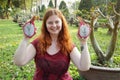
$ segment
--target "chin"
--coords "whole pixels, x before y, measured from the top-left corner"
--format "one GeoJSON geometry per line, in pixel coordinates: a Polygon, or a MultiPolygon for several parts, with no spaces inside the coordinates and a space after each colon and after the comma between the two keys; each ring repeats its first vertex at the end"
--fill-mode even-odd
{"type": "Polygon", "coordinates": [[[49,33],[53,35],[58,35],[60,33],[54,33],[56,32],[52,33],[49,33]]]}

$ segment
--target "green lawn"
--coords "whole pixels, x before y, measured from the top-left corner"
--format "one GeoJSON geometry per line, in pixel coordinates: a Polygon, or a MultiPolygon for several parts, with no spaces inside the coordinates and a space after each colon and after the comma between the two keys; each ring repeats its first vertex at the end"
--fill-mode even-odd
{"type": "MultiPolygon", "coordinates": [[[[34,72],[35,68],[34,63],[32,60],[29,64],[25,65],[27,66],[19,67],[13,64],[13,56],[15,51],[23,37],[23,35],[21,27],[19,27],[17,23],[15,23],[10,20],[0,20],[0,80],[32,80],[32,79],[34,72]]],[[[106,35],[107,30],[105,29],[101,29],[101,28],[96,32],[95,33],[95,34],[99,43],[103,50],[106,50],[106,47],[109,43],[108,44],[110,37],[109,35],[106,35]]],[[[72,38],[77,47],[79,48],[79,43],[80,45],[79,41],[76,36],[77,32],[77,27],[73,26],[71,26],[69,27],[72,38]]],[[[85,80],[81,78],[78,73],[76,68],[71,62],[71,65],[69,69],[70,74],[71,74],[74,79],[75,80],[85,80]]],[[[119,63],[120,63],[120,41],[117,41],[117,45],[115,53],[114,57],[115,56],[114,60],[119,63]]],[[[93,64],[96,58],[95,54],[91,46],[90,40],[89,39],[88,44],[90,53],[92,60],[93,64]]],[[[39,30],[40,28],[41,22],[37,21],[36,20],[36,25],[39,30]]],[[[118,40],[120,40],[120,34],[119,32],[118,40]]]]}

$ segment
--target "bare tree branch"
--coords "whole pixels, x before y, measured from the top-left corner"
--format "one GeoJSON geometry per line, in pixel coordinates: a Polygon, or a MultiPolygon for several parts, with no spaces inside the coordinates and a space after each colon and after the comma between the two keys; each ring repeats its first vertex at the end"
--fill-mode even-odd
{"type": "Polygon", "coordinates": [[[114,16],[107,16],[109,15],[106,16],[102,13],[103,12],[99,10],[101,9],[97,8],[98,13],[99,12],[101,16],[107,19],[108,19],[108,20],[110,24],[110,26],[113,30],[114,28],[114,26],[112,18],[114,16]]]}
{"type": "Polygon", "coordinates": [[[113,9],[114,13],[118,16],[120,16],[120,14],[116,12],[118,11],[115,10],[115,8],[113,4],[113,9]]]}
{"type": "Polygon", "coordinates": [[[99,13],[100,13],[102,17],[106,18],[106,17],[101,11],[98,7],[97,10],[99,13]]]}
{"type": "Polygon", "coordinates": [[[95,18],[93,22],[93,25],[94,27],[97,22],[98,18],[95,18]]]}
{"type": "Polygon", "coordinates": [[[114,24],[112,23],[114,23],[111,17],[108,17],[108,18],[110,25],[111,28],[114,29],[114,24]]]}

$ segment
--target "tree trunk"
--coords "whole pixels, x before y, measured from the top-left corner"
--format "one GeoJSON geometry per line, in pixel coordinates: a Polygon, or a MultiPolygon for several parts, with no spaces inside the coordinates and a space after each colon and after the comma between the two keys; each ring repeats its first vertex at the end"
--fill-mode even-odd
{"type": "Polygon", "coordinates": [[[30,12],[32,13],[33,1],[34,0],[31,0],[31,7],[30,12]]]}
{"type": "Polygon", "coordinates": [[[113,31],[113,29],[109,26],[111,25],[107,24],[106,25],[108,29],[107,33],[108,35],[112,35],[113,31]]]}
{"type": "MultiPolygon", "coordinates": [[[[106,56],[106,60],[110,60],[110,59],[112,56],[114,52],[116,45],[118,34],[118,29],[119,23],[120,19],[119,21],[120,17],[120,16],[116,14],[115,21],[114,28],[112,36],[111,41],[106,53],[107,55],[106,56]]],[[[120,11],[120,0],[117,0],[116,9],[116,11],[119,15],[120,11]]]]}
{"type": "Polygon", "coordinates": [[[55,0],[55,8],[57,8],[57,0],[55,0]]]}
{"type": "Polygon", "coordinates": [[[26,5],[26,0],[24,0],[24,10],[26,11],[27,10],[26,5]]]}
{"type": "Polygon", "coordinates": [[[5,13],[8,20],[9,18],[9,10],[8,9],[10,8],[10,4],[11,0],[8,0],[6,6],[5,13]]]}
{"type": "Polygon", "coordinates": [[[93,28],[94,19],[92,19],[91,22],[91,30],[90,39],[94,50],[98,57],[99,63],[103,64],[103,62],[105,59],[103,58],[105,58],[103,54],[103,52],[100,47],[94,35],[94,26],[93,28]]]}
{"type": "Polygon", "coordinates": [[[118,34],[117,29],[118,31],[118,28],[119,22],[117,22],[114,27],[113,34],[112,32],[112,37],[110,42],[110,46],[109,44],[106,54],[108,55],[106,55],[106,59],[107,61],[110,60],[114,53],[115,48],[118,34]]]}

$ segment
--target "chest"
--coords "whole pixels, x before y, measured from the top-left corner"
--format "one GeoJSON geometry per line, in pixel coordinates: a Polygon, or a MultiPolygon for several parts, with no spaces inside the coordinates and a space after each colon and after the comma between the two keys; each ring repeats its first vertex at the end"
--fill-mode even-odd
{"type": "Polygon", "coordinates": [[[52,45],[47,48],[47,52],[49,55],[53,55],[57,54],[60,50],[60,49],[57,45],[56,43],[52,43],[52,45]]]}
{"type": "Polygon", "coordinates": [[[38,68],[44,72],[45,73],[54,74],[58,74],[59,76],[59,72],[61,74],[65,73],[68,69],[70,61],[70,60],[69,56],[66,56],[59,52],[60,53],[54,54],[56,55],[51,55],[47,54],[47,53],[43,56],[36,57],[36,60],[35,60],[37,67],[38,68]]]}

